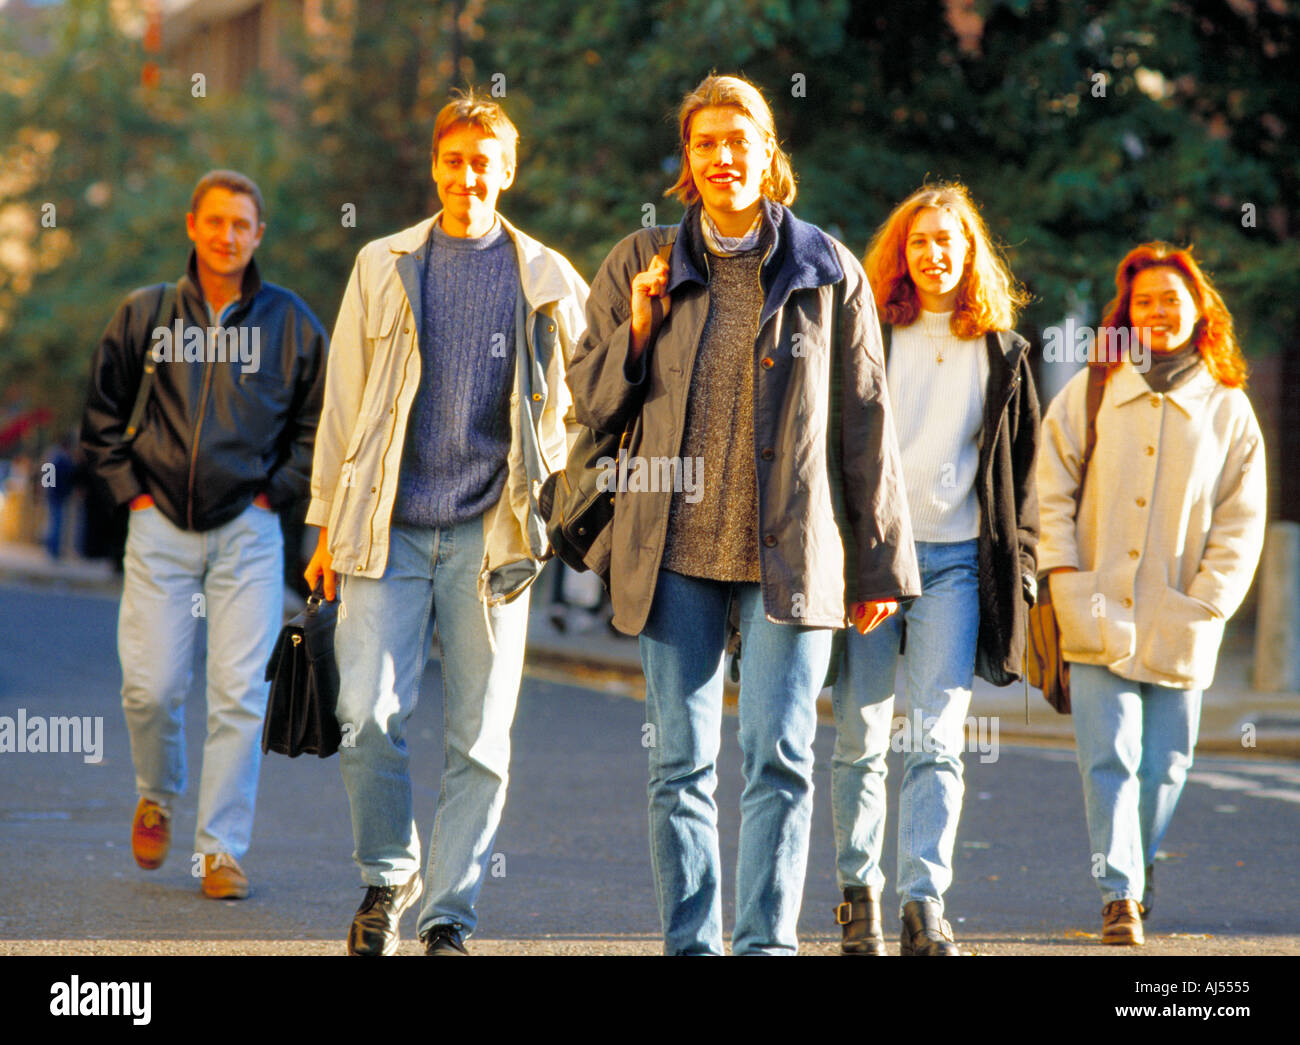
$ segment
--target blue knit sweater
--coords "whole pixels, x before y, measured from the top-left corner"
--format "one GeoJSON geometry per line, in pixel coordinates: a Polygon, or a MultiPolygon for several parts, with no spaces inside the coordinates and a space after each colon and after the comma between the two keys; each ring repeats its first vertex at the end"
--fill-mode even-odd
{"type": "Polygon", "coordinates": [[[478,517],[497,503],[505,486],[510,440],[509,403],[515,368],[515,311],[520,279],[514,245],[499,221],[492,231],[478,239],[450,237],[435,224],[431,234],[422,293],[423,323],[418,335],[423,370],[408,424],[393,515],[395,523],[428,527],[450,527],[478,517]]]}

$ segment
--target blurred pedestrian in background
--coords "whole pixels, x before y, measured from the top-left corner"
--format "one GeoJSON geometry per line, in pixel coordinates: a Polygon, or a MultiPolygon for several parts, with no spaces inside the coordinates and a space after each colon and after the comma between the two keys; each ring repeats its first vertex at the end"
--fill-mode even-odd
{"type": "Polygon", "coordinates": [[[176,282],[132,291],[110,322],[94,355],[81,438],[91,468],[117,504],[130,506],[118,640],[123,679],[122,694],[140,797],[132,829],[133,854],[141,868],[158,869],[169,853],[174,805],[187,786],[183,707],[190,685],[200,620],[207,620],[207,736],[200,784],[195,849],[203,894],[215,899],[243,899],[251,888],[239,862],[250,845],[261,756],[260,738],[268,693],[265,669],[283,619],[283,547],[277,512],[306,491],[324,380],[326,337],[321,324],[296,294],[263,281],[253,256],[266,229],[262,193],[253,181],[239,172],[217,169],[199,179],[185,223],[193,246],[185,274],[176,282]]]}

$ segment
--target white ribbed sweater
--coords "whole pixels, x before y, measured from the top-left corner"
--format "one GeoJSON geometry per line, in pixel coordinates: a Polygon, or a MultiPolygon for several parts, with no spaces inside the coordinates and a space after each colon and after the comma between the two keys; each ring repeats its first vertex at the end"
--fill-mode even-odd
{"type": "Polygon", "coordinates": [[[917,321],[906,327],[893,327],[887,376],[890,396],[899,441],[914,538],[918,541],[945,543],[971,539],[979,536],[979,515],[975,486],[985,393],[989,371],[985,338],[957,338],[949,328],[952,313],[921,312],[917,321]]]}

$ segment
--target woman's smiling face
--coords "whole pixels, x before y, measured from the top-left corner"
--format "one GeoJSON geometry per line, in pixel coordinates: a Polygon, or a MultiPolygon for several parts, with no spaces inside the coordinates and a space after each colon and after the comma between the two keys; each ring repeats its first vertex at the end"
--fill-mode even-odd
{"type": "Polygon", "coordinates": [[[765,136],[741,110],[732,106],[711,106],[699,110],[691,120],[688,153],[692,177],[705,207],[711,214],[744,212],[760,199],[763,178],[771,164],[772,152],[765,136]]]}
{"type": "Polygon", "coordinates": [[[1183,347],[1191,339],[1200,314],[1188,285],[1179,271],[1169,266],[1158,266],[1141,270],[1133,280],[1129,306],[1130,321],[1143,347],[1156,352],[1173,352],[1183,347]]]}

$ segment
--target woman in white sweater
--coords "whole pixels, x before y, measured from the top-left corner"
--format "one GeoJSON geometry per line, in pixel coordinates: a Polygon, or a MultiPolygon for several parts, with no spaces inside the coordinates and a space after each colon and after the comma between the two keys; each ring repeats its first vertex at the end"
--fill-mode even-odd
{"type": "Polygon", "coordinates": [[[1105,391],[1096,420],[1096,442],[1076,512],[1080,467],[1086,441],[1086,370],[1075,376],[1054,400],[1045,417],[1038,475],[1041,521],[1039,573],[1049,573],[1064,659],[1069,662],[1073,717],[1092,851],[1091,871],[1102,892],[1104,944],[1143,944],[1142,919],[1151,911],[1153,861],[1181,793],[1197,738],[1202,692],[1212,681],[1225,622],[1245,597],[1259,559],[1265,524],[1265,454],[1258,424],[1243,389],[1246,371],[1227,308],[1189,250],[1148,242],[1128,252],[1116,271],[1117,295],[1104,312],[1094,367],[1106,369],[1105,391]]]}
{"type": "Polygon", "coordinates": [[[898,877],[902,955],[947,956],[959,953],[943,911],[943,896],[952,879],[952,856],[963,797],[964,729],[975,672],[1001,686],[1019,678],[1023,654],[1024,616],[1035,592],[1037,523],[1033,469],[1039,431],[1038,404],[1028,366],[1028,344],[1010,329],[1022,297],[964,186],[953,184],[922,188],[897,206],[873,239],[864,264],[884,325],[888,384],[901,453],[906,494],[921,573],[922,595],[868,635],[847,631],[845,656],[834,691],[837,740],[831,768],[838,879],[845,898],[836,911],[844,954],[885,954],[879,906],[884,877],[880,864],[885,814],[885,758],[891,742],[894,682],[902,643],[908,714],[903,731],[905,755],[899,802],[898,877]]]}

